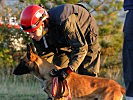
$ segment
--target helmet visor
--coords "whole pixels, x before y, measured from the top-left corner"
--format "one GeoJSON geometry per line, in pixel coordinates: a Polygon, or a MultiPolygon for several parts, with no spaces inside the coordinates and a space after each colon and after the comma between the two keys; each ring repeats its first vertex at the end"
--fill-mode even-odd
{"type": "Polygon", "coordinates": [[[37,21],[36,23],[30,26],[26,27],[22,25],[20,25],[20,28],[25,31],[31,29],[33,29],[37,27],[40,21],[37,21]]]}
{"type": "Polygon", "coordinates": [[[37,26],[38,27],[40,22],[45,18],[46,18],[45,14],[42,14],[42,18],[41,16],[38,21],[34,24],[33,24],[30,26],[28,26],[20,25],[20,28],[25,31],[32,30],[33,28],[33,32],[36,28],[37,30],[37,26]]]}

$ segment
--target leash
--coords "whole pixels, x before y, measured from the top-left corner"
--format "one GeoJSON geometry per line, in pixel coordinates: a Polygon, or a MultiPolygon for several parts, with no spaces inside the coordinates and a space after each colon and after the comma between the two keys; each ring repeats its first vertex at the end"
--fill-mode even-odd
{"type": "Polygon", "coordinates": [[[68,87],[67,82],[65,79],[63,82],[59,80],[58,81],[58,77],[54,77],[52,80],[52,96],[55,97],[60,98],[65,97],[69,99],[67,100],[72,100],[72,96],[71,95],[69,85],[68,87]],[[64,97],[63,93],[64,94],[66,89],[68,90],[68,95],[67,93],[64,97]],[[65,88],[65,87],[66,87],[66,88],[65,88]]]}
{"type": "Polygon", "coordinates": [[[58,83],[58,77],[54,77],[53,79],[52,77],[52,96],[55,97],[57,93],[58,83]]]}
{"type": "Polygon", "coordinates": [[[57,71],[58,71],[56,66],[53,67],[55,67],[54,71],[53,68],[49,73],[50,77],[52,77],[52,81],[51,79],[52,84],[52,88],[51,92],[52,96],[56,98],[60,98],[65,97],[69,99],[67,100],[72,100],[70,89],[68,85],[66,80],[61,81],[61,79],[60,81],[57,75],[57,71]],[[65,95],[65,90],[68,90],[68,93],[66,94],[65,95]]]}

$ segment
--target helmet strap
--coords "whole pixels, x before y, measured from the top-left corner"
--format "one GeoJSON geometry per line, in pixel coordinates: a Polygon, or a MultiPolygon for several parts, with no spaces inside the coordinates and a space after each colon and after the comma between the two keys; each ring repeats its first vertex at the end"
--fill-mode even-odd
{"type": "Polygon", "coordinates": [[[48,27],[44,28],[43,33],[44,36],[48,31],[48,28],[46,28],[48,27]]]}

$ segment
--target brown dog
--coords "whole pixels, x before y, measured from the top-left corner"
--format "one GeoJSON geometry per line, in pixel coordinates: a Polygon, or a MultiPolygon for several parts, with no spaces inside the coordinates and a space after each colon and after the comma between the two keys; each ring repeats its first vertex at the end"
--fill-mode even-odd
{"type": "MultiPolygon", "coordinates": [[[[68,88],[67,90],[66,88],[62,95],[63,96],[68,95],[66,94],[70,93],[71,97],[72,100],[122,100],[123,96],[124,92],[125,94],[125,89],[116,82],[113,80],[105,79],[107,78],[94,77],[82,75],[77,74],[73,72],[71,72],[69,76],[66,79],[67,84],[68,88]]],[[[22,59],[20,63],[16,68],[14,71],[14,74],[17,75],[21,75],[30,73],[37,77],[43,84],[44,91],[48,94],[49,97],[53,97],[51,95],[51,89],[52,85],[51,83],[52,77],[50,77],[49,72],[53,69],[55,69],[55,66],[51,64],[44,59],[43,59],[34,53],[30,46],[28,46],[27,49],[27,55],[22,59]]],[[[70,100],[66,97],[62,97],[58,98],[59,96],[58,97],[54,97],[54,100],[70,100]]]]}

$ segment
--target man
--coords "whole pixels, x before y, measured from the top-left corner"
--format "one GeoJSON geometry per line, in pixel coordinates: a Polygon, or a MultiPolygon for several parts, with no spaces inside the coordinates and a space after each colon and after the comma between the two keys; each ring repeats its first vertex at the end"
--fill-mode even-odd
{"type": "Polygon", "coordinates": [[[62,79],[66,78],[71,71],[78,71],[79,74],[89,75],[96,76],[98,72],[99,74],[100,60],[100,47],[98,41],[98,28],[96,24],[96,22],[93,16],[88,12],[84,6],[77,4],[78,5],[68,4],[65,4],[58,6],[49,10],[48,12],[43,8],[37,5],[31,5],[25,8],[21,14],[20,20],[21,28],[26,32],[28,32],[33,41],[34,45],[35,46],[39,56],[45,57],[48,61],[53,63],[58,66],[59,66],[64,69],[59,71],[62,78],[62,79]],[[91,71],[87,70],[91,68],[91,71]]]}
{"type": "Polygon", "coordinates": [[[126,100],[133,100],[133,0],[124,0],[124,10],[127,11],[128,11],[126,15],[126,17],[123,32],[124,30],[124,37],[123,52],[123,68],[124,78],[126,90],[126,100]]]}

